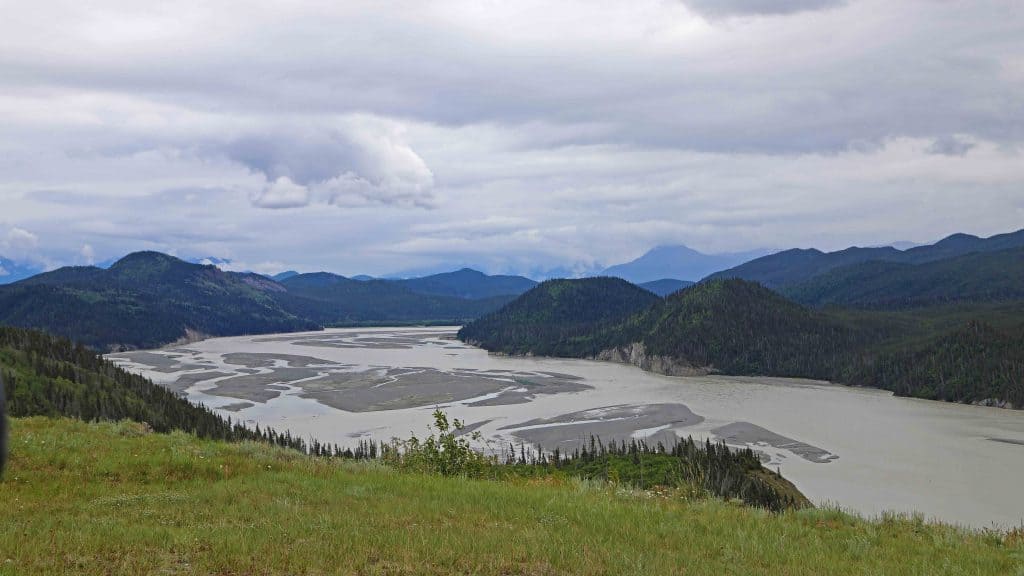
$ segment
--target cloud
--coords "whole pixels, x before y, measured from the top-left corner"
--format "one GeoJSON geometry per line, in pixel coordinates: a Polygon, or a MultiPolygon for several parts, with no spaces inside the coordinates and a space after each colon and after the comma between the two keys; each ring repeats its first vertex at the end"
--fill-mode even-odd
{"type": "Polygon", "coordinates": [[[938,137],[926,150],[928,153],[949,156],[964,156],[976,145],[972,142],[955,136],[938,137]]]}
{"type": "Polygon", "coordinates": [[[0,254],[15,260],[27,260],[36,258],[39,245],[39,237],[35,234],[29,231],[19,227],[10,227],[0,241],[0,254]]]}
{"type": "Polygon", "coordinates": [[[7,276],[11,273],[7,270],[1,265],[0,266],[0,277],[7,276]]]}
{"type": "Polygon", "coordinates": [[[717,17],[755,15],[777,15],[828,9],[844,5],[847,0],[684,0],[685,4],[690,8],[706,16],[717,17]]]}
{"type": "Polygon", "coordinates": [[[38,235],[33,257],[60,263],[81,262],[83,242],[102,260],[140,248],[347,273],[384,273],[430,262],[479,262],[496,270],[579,268],[629,259],[656,244],[685,243],[706,251],[877,243],[895,238],[928,241],[957,230],[986,235],[1018,227],[1024,216],[1021,192],[1024,139],[1024,4],[1010,0],[959,2],[862,0],[830,1],[590,0],[491,2],[455,0],[394,4],[374,2],[250,2],[239,19],[237,3],[180,3],[173,12],[141,11],[129,0],[51,1],[45,11],[17,3],[0,20],[4,43],[0,93],[0,251],[13,226],[38,235]]]}
{"type": "Polygon", "coordinates": [[[83,260],[86,265],[93,265],[95,262],[95,252],[93,248],[90,244],[83,244],[80,251],[80,254],[83,260]]]}
{"type": "Polygon", "coordinates": [[[263,208],[276,209],[293,208],[307,206],[310,202],[310,192],[305,186],[294,183],[288,176],[279,176],[260,190],[252,194],[251,199],[253,205],[263,208]]]}
{"type": "Polygon", "coordinates": [[[269,186],[253,194],[253,205],[264,208],[281,208],[303,206],[316,202],[345,206],[371,203],[429,207],[432,200],[433,174],[424,161],[404,139],[405,130],[400,123],[361,115],[338,118],[326,125],[310,125],[300,121],[291,124],[265,126],[225,143],[215,142],[204,144],[202,155],[221,155],[265,177],[269,186]]]}

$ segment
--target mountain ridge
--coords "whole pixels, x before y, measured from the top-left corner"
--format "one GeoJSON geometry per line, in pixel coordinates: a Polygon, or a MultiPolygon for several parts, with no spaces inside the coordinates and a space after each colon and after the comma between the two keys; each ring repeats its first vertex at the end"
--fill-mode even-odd
{"type": "Polygon", "coordinates": [[[807,281],[819,275],[841,267],[872,261],[878,261],[919,264],[967,255],[973,252],[989,252],[1024,247],[1024,229],[984,238],[962,233],[953,234],[933,244],[918,246],[902,251],[889,246],[874,248],[851,247],[833,252],[825,252],[815,249],[791,249],[754,259],[738,266],[709,275],[704,280],[736,278],[757,282],[774,289],[807,281]]]}
{"type": "Polygon", "coordinates": [[[619,277],[634,283],[644,283],[669,278],[691,281],[697,281],[715,272],[729,268],[766,254],[768,250],[755,250],[744,252],[716,254],[705,254],[684,245],[664,245],[654,247],[632,261],[608,267],[599,275],[619,277]]]}

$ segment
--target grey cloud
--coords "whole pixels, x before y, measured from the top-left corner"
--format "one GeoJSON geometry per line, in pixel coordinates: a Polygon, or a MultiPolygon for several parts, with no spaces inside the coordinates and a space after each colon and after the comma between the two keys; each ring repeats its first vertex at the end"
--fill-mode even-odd
{"type": "MultiPolygon", "coordinates": [[[[43,58],[30,48],[37,40],[13,28],[0,86],[124,93],[202,111],[223,110],[260,118],[278,117],[282,109],[322,126],[338,115],[358,113],[455,126],[489,123],[512,127],[543,123],[580,128],[562,133],[562,144],[618,143],[717,152],[802,153],[843,150],[854,140],[879,141],[898,136],[934,137],[955,132],[1011,143],[1024,137],[1024,104],[1020,102],[1021,74],[1011,57],[1020,52],[1024,11],[1019,2],[990,0],[969,3],[861,1],[845,4],[845,10],[823,10],[843,4],[835,0],[695,0],[695,7],[722,14],[789,13],[793,18],[773,18],[695,26],[680,3],[559,3],[532,11],[495,5],[484,11],[465,11],[448,2],[408,5],[398,14],[372,4],[344,3],[302,18],[302,5],[283,23],[275,10],[260,6],[248,9],[246,21],[232,21],[229,6],[210,12],[211,20],[231,20],[232,51],[202,36],[205,20],[178,42],[141,42],[136,51],[103,55],[102,51],[54,49],[43,58]],[[152,66],[168,55],[168,45],[176,46],[168,66],[152,66]],[[345,50],[337,49],[338,37],[346,37],[345,50]]],[[[290,165],[275,164],[283,152],[272,144],[242,140],[231,151],[240,160],[301,183],[303,175],[324,177],[325,165],[314,160],[290,165]]],[[[71,45],[80,39],[71,30],[55,37],[71,45]]]]}
{"type": "Polygon", "coordinates": [[[627,260],[655,244],[686,243],[708,252],[810,244],[825,248],[899,238],[928,240],[960,229],[981,235],[1004,231],[1024,220],[1020,197],[1024,119],[1024,3],[1011,0],[956,2],[866,0],[751,2],[695,0],[636,2],[592,1],[490,3],[481,11],[450,0],[393,5],[379,2],[245,3],[245,19],[231,0],[200,9],[140,15],[129,0],[55,1],[48,15],[14,6],[0,20],[4,48],[0,57],[0,238],[12,226],[38,233],[40,250],[74,262],[88,243],[100,260],[134,249],[149,248],[350,273],[380,273],[419,266],[425,259],[484,263],[499,271],[570,268],[627,260]],[[927,212],[916,201],[925,193],[931,202],[927,212]]]}
{"type": "Polygon", "coordinates": [[[935,139],[933,143],[925,150],[929,153],[950,156],[964,156],[976,145],[972,142],[953,136],[948,136],[935,139]]]}
{"type": "Polygon", "coordinates": [[[396,123],[376,118],[357,116],[338,120],[325,126],[312,126],[300,121],[290,125],[272,125],[224,143],[210,142],[203,145],[200,153],[204,155],[221,155],[263,175],[267,181],[266,186],[250,195],[254,206],[273,209],[301,207],[317,201],[340,206],[378,203],[427,207],[432,205],[433,174],[422,159],[403,139],[400,127],[396,123]]]}
{"type": "Polygon", "coordinates": [[[827,9],[836,7],[846,4],[847,0],[684,0],[685,4],[692,9],[702,14],[717,17],[743,15],[770,15],[791,14],[800,12],[827,9]]]}
{"type": "Polygon", "coordinates": [[[358,161],[354,145],[341,134],[325,130],[284,130],[269,128],[254,134],[244,136],[224,144],[211,144],[212,152],[221,153],[228,158],[266,176],[272,182],[284,178],[303,186],[316,182],[323,182],[356,165],[358,161]]]}
{"type": "Polygon", "coordinates": [[[303,207],[309,205],[311,199],[309,190],[304,185],[294,183],[288,176],[281,176],[270,182],[260,190],[253,192],[250,198],[254,206],[263,208],[278,209],[303,207]]]}

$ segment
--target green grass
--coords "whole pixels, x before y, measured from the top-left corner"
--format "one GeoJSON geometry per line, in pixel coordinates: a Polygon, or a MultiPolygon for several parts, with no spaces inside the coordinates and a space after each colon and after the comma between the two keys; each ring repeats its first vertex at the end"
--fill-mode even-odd
{"type": "Polygon", "coordinates": [[[76,421],[32,418],[13,420],[10,469],[0,487],[0,574],[565,574],[927,574],[1024,574],[1024,544],[1018,534],[972,533],[904,518],[870,522],[828,509],[774,514],[718,501],[694,501],[553,478],[512,482],[481,481],[403,473],[376,464],[319,460],[263,445],[209,442],[181,433],[147,434],[139,424],[87,424],[76,421]]]}

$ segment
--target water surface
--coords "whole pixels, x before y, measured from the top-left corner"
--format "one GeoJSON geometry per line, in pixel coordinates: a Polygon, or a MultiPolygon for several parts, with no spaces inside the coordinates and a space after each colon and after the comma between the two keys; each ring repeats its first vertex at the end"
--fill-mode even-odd
{"type": "Polygon", "coordinates": [[[640,438],[668,443],[679,437],[710,438],[756,449],[772,469],[778,469],[816,503],[832,503],[872,516],[885,510],[922,513],[931,518],[978,527],[1010,527],[1024,524],[1024,506],[1018,495],[1024,472],[1024,412],[893,397],[891,393],[796,379],[715,376],[669,377],[648,373],[631,366],[581,360],[501,357],[454,341],[455,328],[378,328],[212,339],[178,348],[110,355],[112,359],[230,417],[348,446],[361,437],[380,440],[426,434],[432,412],[438,405],[482,434],[484,450],[522,443],[570,448],[595,433],[603,438],[640,438]]]}

